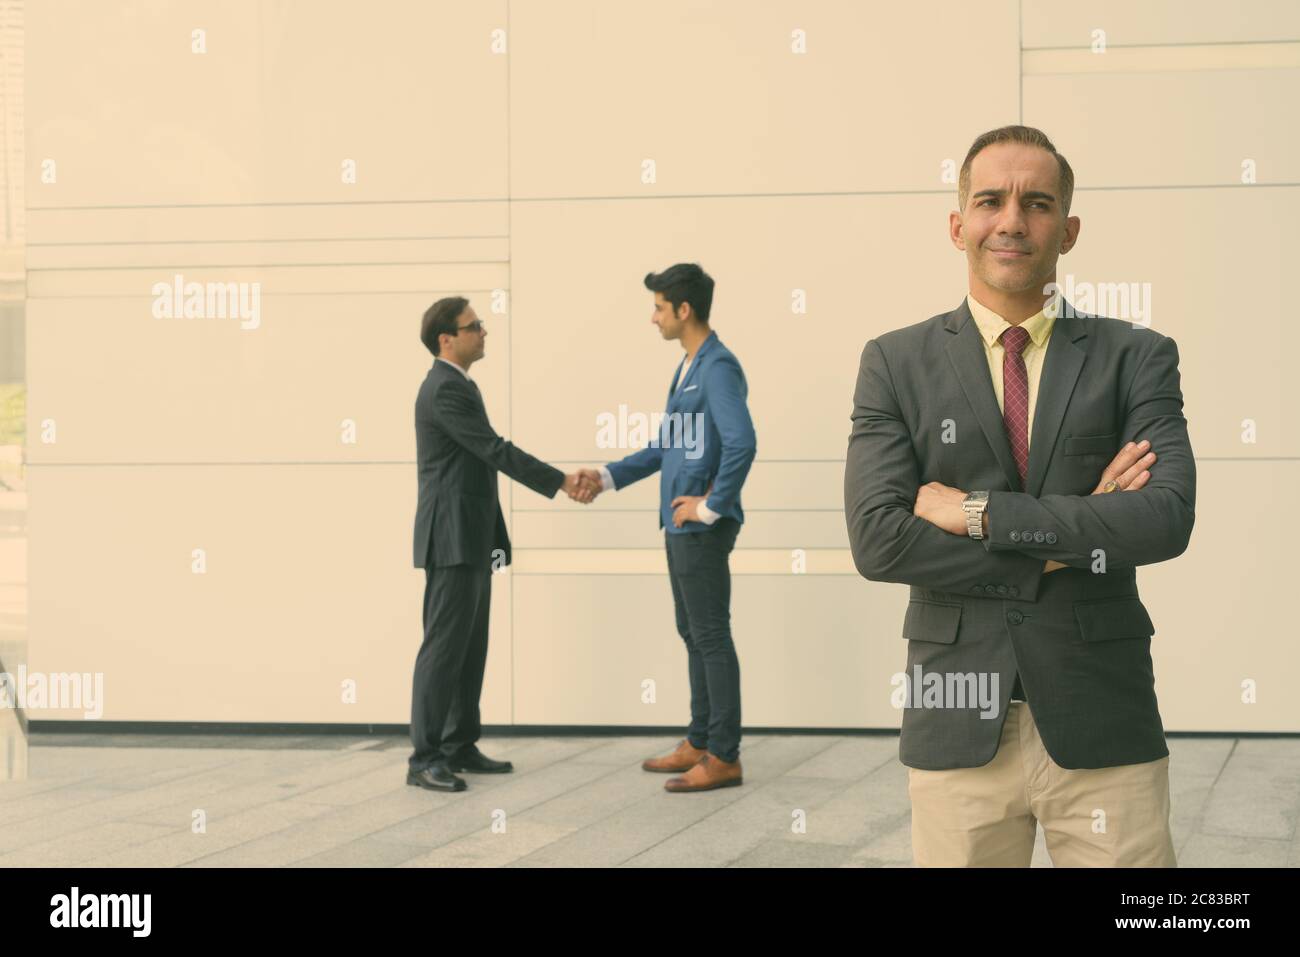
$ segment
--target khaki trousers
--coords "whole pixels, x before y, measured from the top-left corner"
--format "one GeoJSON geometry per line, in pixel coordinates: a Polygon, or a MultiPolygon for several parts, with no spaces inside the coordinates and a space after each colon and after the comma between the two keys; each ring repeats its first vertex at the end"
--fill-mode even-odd
{"type": "Polygon", "coordinates": [[[908,769],[912,816],[913,859],[916,866],[950,866],[1024,867],[1030,865],[1038,822],[1044,827],[1047,850],[1055,867],[1177,867],[1169,825],[1168,755],[1153,762],[1097,769],[1065,770],[1052,761],[1042,743],[1028,704],[1013,700],[1007,713],[997,754],[986,766],[945,770],[908,769]]]}

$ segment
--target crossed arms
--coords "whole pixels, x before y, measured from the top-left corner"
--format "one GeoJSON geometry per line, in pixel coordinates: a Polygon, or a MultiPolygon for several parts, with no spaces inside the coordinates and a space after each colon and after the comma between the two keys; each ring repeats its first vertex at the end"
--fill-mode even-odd
{"type": "Polygon", "coordinates": [[[1127,444],[1106,469],[1093,495],[1045,495],[1039,498],[1020,492],[990,491],[984,541],[968,538],[960,502],[966,492],[935,483],[919,486],[919,467],[884,354],[873,339],[864,348],[855,394],[845,476],[845,506],[851,547],[857,571],[870,580],[905,583],[935,590],[968,594],[991,583],[1009,586],[995,597],[1034,601],[1043,573],[1063,566],[1089,567],[1100,549],[1108,567],[1134,566],[1168,560],[1186,549],[1194,520],[1195,468],[1182,410],[1177,347],[1170,337],[1154,337],[1123,403],[1123,441],[1148,439],[1152,450],[1127,444]],[[1053,529],[1055,543],[1024,541],[1020,529],[1053,529]],[[1115,477],[1130,495],[1100,494],[1103,482],[1115,477]],[[1156,449],[1160,449],[1161,469],[1151,472],[1156,449]]]}

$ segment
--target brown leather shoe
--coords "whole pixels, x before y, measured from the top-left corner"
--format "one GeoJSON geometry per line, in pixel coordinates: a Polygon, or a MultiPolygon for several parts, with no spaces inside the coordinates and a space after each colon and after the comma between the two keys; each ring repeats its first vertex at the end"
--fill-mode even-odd
{"type": "Polygon", "coordinates": [[[671,792],[699,791],[741,785],[743,780],[741,761],[726,762],[711,753],[706,753],[702,759],[682,776],[669,779],[665,784],[665,789],[671,792]]]}
{"type": "Polygon", "coordinates": [[[706,749],[698,749],[691,745],[688,739],[683,738],[679,743],[675,750],[668,755],[648,759],[642,763],[643,770],[658,772],[686,772],[708,753],[706,749]]]}

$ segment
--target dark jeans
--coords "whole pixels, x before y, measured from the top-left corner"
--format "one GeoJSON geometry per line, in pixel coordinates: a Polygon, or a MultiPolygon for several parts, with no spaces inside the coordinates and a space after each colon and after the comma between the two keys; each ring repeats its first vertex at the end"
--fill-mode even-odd
{"type": "Polygon", "coordinates": [[[702,532],[665,535],[669,572],[675,607],[677,628],[687,647],[691,698],[691,719],[686,738],[694,747],[706,749],[726,762],[738,759],[741,728],[740,671],[730,627],[730,576],[728,560],[740,528],[740,522],[723,516],[702,532]]]}
{"type": "Polygon", "coordinates": [[[491,570],[488,566],[462,565],[426,568],[426,587],[424,595],[424,638],[415,662],[413,681],[411,735],[413,750],[408,763],[412,773],[457,757],[460,751],[469,751],[481,735],[479,700],[485,672],[491,592],[491,570]]]}

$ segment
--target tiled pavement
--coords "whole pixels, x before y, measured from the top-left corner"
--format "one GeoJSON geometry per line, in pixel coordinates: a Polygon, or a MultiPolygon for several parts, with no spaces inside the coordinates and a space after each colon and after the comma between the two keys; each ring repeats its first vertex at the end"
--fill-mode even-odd
{"type": "MultiPolygon", "coordinates": [[[[672,749],[674,737],[487,737],[479,742],[485,754],[514,762],[514,774],[464,776],[470,789],[452,795],[404,785],[408,742],[404,737],[77,735],[60,733],[31,735],[28,780],[0,783],[0,866],[831,866],[910,867],[910,818],[905,769],[897,760],[897,736],[751,735],[743,740],[744,786],[697,794],[669,794],[661,788],[666,776],[639,770],[643,757],[672,749]],[[798,817],[807,822],[802,833],[792,826],[798,817]]],[[[1169,738],[1173,833],[1181,866],[1300,866],[1300,739],[1169,738]]],[[[1040,827],[1034,865],[1050,867],[1040,827]]]]}

